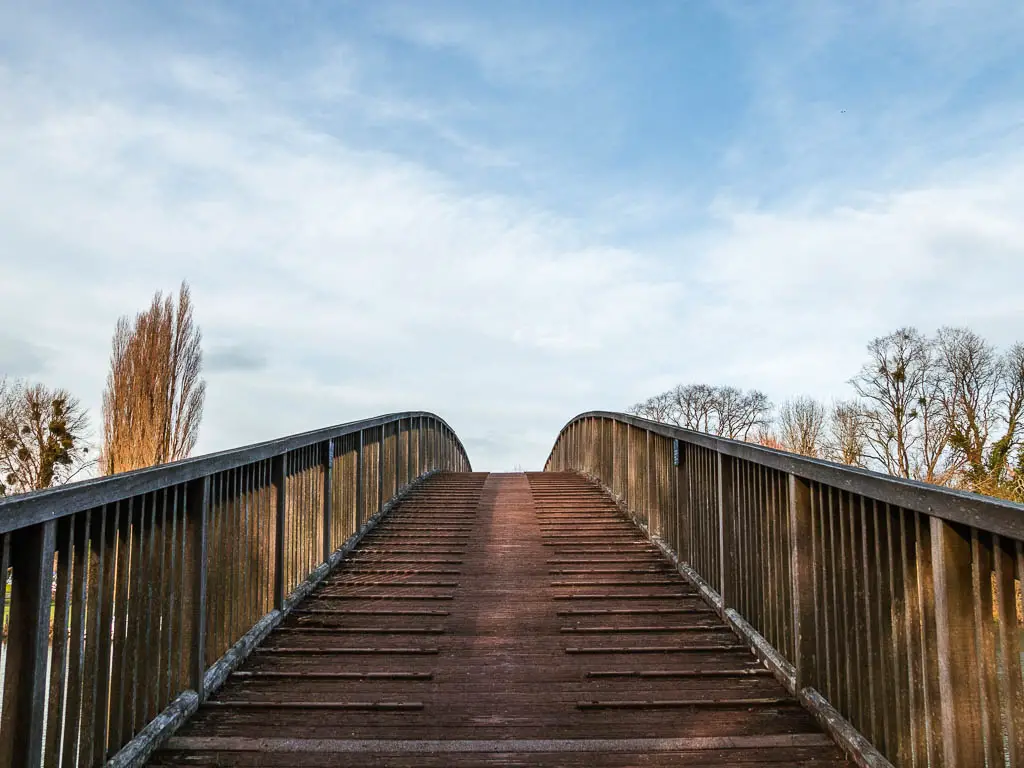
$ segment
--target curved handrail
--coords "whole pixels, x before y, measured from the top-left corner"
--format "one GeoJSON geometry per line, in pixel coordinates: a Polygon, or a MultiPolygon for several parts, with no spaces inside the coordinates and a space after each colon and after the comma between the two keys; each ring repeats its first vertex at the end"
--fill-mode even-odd
{"type": "MultiPolygon", "coordinates": [[[[748,461],[907,509],[968,525],[1002,536],[1024,539],[1024,504],[893,476],[869,470],[804,456],[743,441],[706,434],[627,414],[604,411],[588,411],[574,417],[562,427],[561,434],[573,424],[589,418],[611,418],[660,435],[707,448],[721,454],[748,461]]],[[[546,463],[550,463],[554,448],[546,463]]]]}
{"type": "MultiPolygon", "coordinates": [[[[327,440],[379,427],[383,424],[405,419],[432,419],[455,436],[454,432],[445,420],[429,412],[411,411],[394,413],[319,429],[240,447],[110,476],[99,477],[37,491],[0,498],[0,535],[22,527],[71,514],[78,509],[112,503],[125,498],[151,492],[218,472],[229,470],[327,440]]],[[[471,467],[464,447],[456,436],[458,449],[470,472],[471,467]]]]}
{"type": "Polygon", "coordinates": [[[1024,505],[879,474],[607,411],[590,411],[572,418],[561,431],[546,462],[545,471],[574,471],[598,482],[669,557],[752,649],[836,738],[858,765],[1024,765],[1024,619],[1019,604],[1024,573],[1024,505]]]}
{"type": "Polygon", "coordinates": [[[471,471],[465,447],[446,421],[432,413],[408,411],[352,422],[182,461],[0,500],[0,574],[10,582],[9,627],[4,643],[5,674],[1,676],[0,765],[140,765],[158,742],[175,730],[281,620],[407,492],[435,471],[471,471]]]}

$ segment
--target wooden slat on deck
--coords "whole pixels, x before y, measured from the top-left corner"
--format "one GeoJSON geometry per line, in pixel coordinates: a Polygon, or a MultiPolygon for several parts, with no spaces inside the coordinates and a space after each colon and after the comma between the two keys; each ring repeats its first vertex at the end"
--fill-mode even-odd
{"type": "Polygon", "coordinates": [[[519,475],[448,474],[433,479],[415,492],[312,597],[303,603],[225,686],[152,760],[157,765],[587,765],[846,765],[843,756],[689,586],[593,486],[574,476],[551,474],[519,475]]]}

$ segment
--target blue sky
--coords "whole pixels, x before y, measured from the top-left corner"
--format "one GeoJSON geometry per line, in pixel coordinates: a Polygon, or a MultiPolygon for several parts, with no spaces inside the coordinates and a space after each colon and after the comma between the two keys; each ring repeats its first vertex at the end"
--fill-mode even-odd
{"type": "Polygon", "coordinates": [[[433,409],[454,424],[478,468],[540,467],[561,424],[583,409],[616,409],[680,381],[704,381],[761,387],[777,400],[796,394],[844,397],[869,339],[904,325],[969,324],[1002,346],[1024,337],[1024,6],[1017,2],[934,0],[895,2],[420,2],[4,3],[0,16],[0,372],[69,387],[98,414],[111,335],[117,316],[143,308],[154,290],[191,281],[206,342],[209,396],[200,449],[208,451],[392,410],[433,409]]]}

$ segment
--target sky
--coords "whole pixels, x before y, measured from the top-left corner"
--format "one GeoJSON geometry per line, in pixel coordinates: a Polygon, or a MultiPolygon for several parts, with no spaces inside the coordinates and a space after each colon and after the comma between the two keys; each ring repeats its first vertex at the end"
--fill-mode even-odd
{"type": "Polygon", "coordinates": [[[702,382],[761,388],[777,402],[794,395],[845,397],[870,340],[904,326],[969,325],[1001,347],[1024,339],[1024,11],[1019,0],[707,1],[340,2],[0,2],[0,373],[68,388],[98,417],[116,319],[146,308],[153,293],[189,280],[203,334],[208,395],[198,452],[203,453],[387,412],[424,409],[439,414],[457,430],[477,470],[540,469],[562,424],[583,410],[619,410],[677,383],[702,382]]]}

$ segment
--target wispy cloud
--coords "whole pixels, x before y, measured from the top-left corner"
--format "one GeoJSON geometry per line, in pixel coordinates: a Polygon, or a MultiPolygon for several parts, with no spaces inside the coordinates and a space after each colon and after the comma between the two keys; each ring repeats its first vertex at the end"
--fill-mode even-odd
{"type": "MultiPolygon", "coordinates": [[[[123,27],[92,39],[59,15],[20,13],[0,36],[19,40],[0,61],[0,154],[5,160],[0,186],[0,371],[46,376],[98,409],[114,322],[146,305],[153,291],[191,280],[207,347],[209,400],[200,448],[210,450],[391,410],[428,407],[450,419],[484,468],[539,467],[558,428],[575,412],[596,407],[617,408],[680,380],[729,381],[776,395],[841,393],[869,338],[903,324],[969,323],[1001,344],[1021,336],[1024,320],[1016,286],[1024,282],[1024,181],[1019,129],[1024,100],[1007,86],[1019,73],[988,74],[990,93],[965,111],[926,35],[951,36],[960,12],[899,20],[898,36],[870,41],[892,13],[880,5],[856,19],[836,3],[803,18],[747,3],[709,21],[687,7],[617,18],[607,3],[595,28],[513,11],[493,15],[442,5],[429,15],[415,5],[393,6],[307,30],[309,45],[266,49],[264,58],[241,44],[213,45],[205,36],[244,37],[246,20],[212,5],[213,18],[189,19],[194,37],[168,26],[158,38],[123,27]],[[687,26],[696,53],[657,41],[640,63],[607,32],[628,27],[653,39],[667,23],[716,25],[706,35],[687,26]],[[722,99],[687,68],[688,56],[715,56],[718,34],[744,53],[737,61],[708,60],[750,90],[722,99]],[[912,36],[933,80],[885,82],[884,50],[898,49],[901,36],[912,36]],[[687,111],[694,104],[720,111],[710,123],[687,111]],[[836,73],[862,61],[861,80],[836,73]]],[[[996,41],[958,82],[1005,63],[1005,35],[990,24],[962,38],[965,51],[996,41]]]]}
{"type": "MultiPolygon", "coordinates": [[[[533,399],[548,389],[548,366],[598,360],[602,349],[645,331],[648,311],[659,304],[669,313],[673,286],[650,281],[640,256],[590,243],[576,225],[499,195],[468,194],[444,178],[397,156],[354,150],[245,93],[216,113],[200,108],[167,113],[159,106],[112,99],[87,105],[65,103],[13,83],[6,95],[23,117],[0,128],[0,151],[13,159],[0,182],[1,220],[7,251],[34,254],[13,263],[3,293],[5,315],[24,313],[51,291],[53,265],[75,278],[58,323],[30,319],[24,330],[79,349],[78,367],[66,360],[85,398],[96,405],[115,316],[143,305],[154,287],[173,287],[183,275],[193,282],[200,320],[210,347],[210,399],[202,447],[211,448],[374,412],[420,406],[458,415],[463,402],[475,392],[497,420],[510,399],[533,399]],[[239,361],[233,347],[265,349],[273,382],[223,379],[239,361]],[[70,335],[66,328],[69,317],[78,318],[70,335]]],[[[210,82],[193,59],[189,84],[210,82]]]]}

